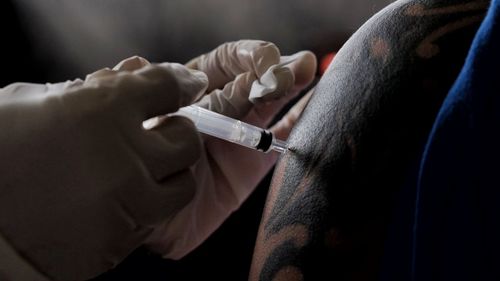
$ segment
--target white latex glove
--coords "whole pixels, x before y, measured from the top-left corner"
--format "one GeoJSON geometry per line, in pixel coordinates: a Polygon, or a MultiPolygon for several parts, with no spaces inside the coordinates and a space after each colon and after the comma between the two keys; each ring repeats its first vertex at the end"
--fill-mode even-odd
{"type": "MultiPolygon", "coordinates": [[[[159,223],[167,221],[191,200],[195,192],[196,182],[190,167],[200,158],[201,140],[191,121],[181,117],[170,118],[149,132],[142,128],[142,120],[175,111],[180,107],[189,104],[206,90],[208,80],[203,73],[189,70],[182,65],[169,63],[150,65],[139,57],[124,61],[113,70],[105,69],[89,75],[85,81],[78,80],[59,84],[13,84],[0,90],[0,191],[0,234],[17,253],[44,275],[55,280],[84,280],[95,276],[113,267],[142,243],[159,223]]],[[[9,279],[9,273],[0,271],[0,275],[9,279]]]]}
{"type": "MultiPolygon", "coordinates": [[[[209,87],[205,96],[197,104],[201,106],[260,127],[266,128],[283,107],[313,80],[316,69],[316,57],[310,52],[302,52],[295,54],[292,62],[283,67],[272,67],[281,62],[288,61],[291,57],[281,57],[278,48],[272,43],[246,40],[224,44],[208,54],[200,56],[186,64],[192,68],[205,72],[209,79],[209,87]],[[262,81],[263,76],[268,77],[271,73],[267,72],[270,67],[276,79],[272,81],[262,81]],[[254,103],[250,102],[249,97],[252,84],[260,93],[252,93],[254,103]],[[274,91],[262,91],[262,83],[274,89],[274,91]]],[[[278,157],[277,153],[266,154],[210,137],[204,136],[205,150],[195,169],[197,184],[201,186],[196,191],[195,197],[174,219],[155,231],[150,240],[150,245],[165,257],[176,259],[180,258],[199,245],[236,209],[240,206],[275,163],[278,157]]],[[[308,94],[289,111],[282,120],[270,128],[279,139],[286,139],[291,129],[308,101],[310,94],[308,94]]]]}

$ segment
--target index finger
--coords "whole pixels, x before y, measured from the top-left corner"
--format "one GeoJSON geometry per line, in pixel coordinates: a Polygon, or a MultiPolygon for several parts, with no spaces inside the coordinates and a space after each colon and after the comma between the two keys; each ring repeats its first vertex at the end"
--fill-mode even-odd
{"type": "Polygon", "coordinates": [[[273,65],[278,64],[280,60],[280,51],[273,43],[256,40],[243,40],[239,41],[226,43],[218,47],[214,50],[207,54],[202,55],[188,62],[186,66],[190,68],[202,71],[207,74],[209,82],[208,92],[222,87],[229,82],[234,80],[237,75],[248,72],[255,74],[259,79],[265,73],[267,69],[273,65]]]}

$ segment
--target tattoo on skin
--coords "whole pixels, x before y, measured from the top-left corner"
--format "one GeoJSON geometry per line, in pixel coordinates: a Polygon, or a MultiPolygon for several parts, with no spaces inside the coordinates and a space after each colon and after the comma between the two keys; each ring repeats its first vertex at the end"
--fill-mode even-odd
{"type": "Polygon", "coordinates": [[[293,150],[284,154],[277,165],[271,185],[257,238],[249,280],[377,280],[386,231],[395,194],[404,182],[405,174],[418,159],[440,105],[461,68],[473,37],[490,3],[485,1],[442,0],[400,0],[390,5],[373,17],[354,34],[339,52],[328,71],[318,84],[314,94],[288,140],[293,150]]]}

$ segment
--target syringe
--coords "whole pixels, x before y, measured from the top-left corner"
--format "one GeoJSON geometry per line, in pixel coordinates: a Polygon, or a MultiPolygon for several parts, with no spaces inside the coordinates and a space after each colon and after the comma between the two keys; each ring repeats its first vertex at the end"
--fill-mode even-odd
{"type": "Polygon", "coordinates": [[[168,115],[177,115],[184,116],[192,120],[198,130],[202,133],[244,146],[253,149],[268,152],[272,150],[282,153],[288,150],[287,142],[277,139],[275,137],[272,132],[243,122],[217,113],[195,105],[190,105],[179,109],[178,111],[168,115]]]}

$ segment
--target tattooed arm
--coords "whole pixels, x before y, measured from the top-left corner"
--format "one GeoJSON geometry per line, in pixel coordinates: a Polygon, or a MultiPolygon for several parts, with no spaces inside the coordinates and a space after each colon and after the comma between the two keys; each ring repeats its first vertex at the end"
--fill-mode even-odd
{"type": "Polygon", "coordinates": [[[445,0],[412,0],[395,2],[374,16],[354,34],[339,52],[329,70],[318,84],[314,95],[289,139],[294,151],[285,154],[276,168],[259,231],[250,276],[250,280],[371,280],[377,277],[393,196],[402,185],[411,164],[417,162],[427,135],[440,105],[462,65],[470,43],[489,3],[482,1],[445,0]]]}

